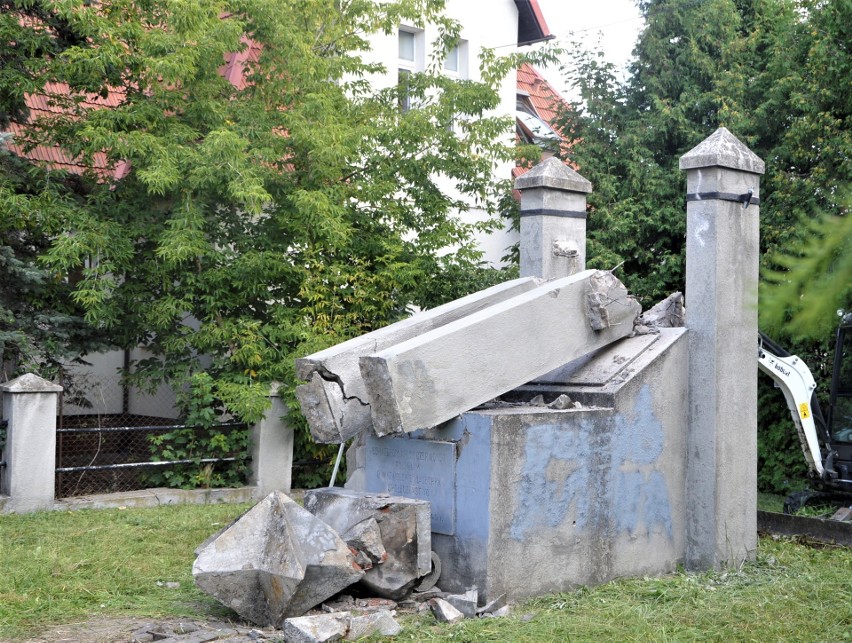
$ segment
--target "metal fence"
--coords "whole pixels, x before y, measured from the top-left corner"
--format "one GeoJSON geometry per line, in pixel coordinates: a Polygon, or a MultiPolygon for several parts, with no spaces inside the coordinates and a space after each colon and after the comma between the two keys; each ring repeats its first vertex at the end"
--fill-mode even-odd
{"type": "Polygon", "coordinates": [[[65,365],[58,379],[63,388],[58,401],[56,447],[56,479],[55,494],[57,498],[128,491],[165,486],[185,488],[244,485],[248,466],[248,429],[244,424],[221,423],[208,427],[187,426],[179,417],[174,391],[164,385],[148,390],[139,389],[121,375],[129,369],[130,352],[114,351],[94,356],[89,364],[65,365]]]}
{"type": "Polygon", "coordinates": [[[56,498],[136,490],[161,486],[190,486],[195,479],[198,486],[204,486],[204,479],[212,480],[227,468],[244,469],[248,460],[247,439],[247,425],[238,423],[224,423],[209,427],[194,427],[175,423],[170,418],[121,415],[66,416],[61,427],[57,428],[56,498]],[[212,431],[224,435],[239,431],[238,439],[230,441],[243,446],[219,457],[206,457],[196,456],[177,459],[164,458],[163,454],[174,450],[174,442],[186,447],[195,440],[200,443],[212,431]]]}

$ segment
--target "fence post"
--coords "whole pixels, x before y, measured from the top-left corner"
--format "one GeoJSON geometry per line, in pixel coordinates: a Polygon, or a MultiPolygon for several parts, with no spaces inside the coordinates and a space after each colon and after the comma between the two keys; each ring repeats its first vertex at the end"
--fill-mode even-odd
{"type": "Polygon", "coordinates": [[[255,496],[261,499],[273,491],[282,491],[289,494],[291,489],[294,432],[286,417],[289,411],[281,396],[281,384],[271,383],[270,391],[271,406],[261,420],[251,427],[251,473],[249,482],[256,487],[255,496]]]}
{"type": "Polygon", "coordinates": [[[26,374],[0,386],[0,390],[3,394],[3,418],[7,421],[6,442],[3,452],[3,466],[0,488],[0,493],[10,497],[3,508],[4,512],[26,512],[52,508],[55,500],[56,436],[56,416],[58,395],[63,388],[33,374],[26,374]]]}
{"type": "Polygon", "coordinates": [[[687,566],[692,569],[708,569],[737,564],[754,555],[757,544],[756,505],[757,481],[757,301],[759,234],[759,186],[765,163],[723,127],[679,159],[681,169],[687,171],[686,294],[689,349],[688,385],[689,421],[687,440],[687,566]]]}
{"type": "Polygon", "coordinates": [[[548,280],[572,275],[585,270],[586,246],[586,195],[592,191],[592,184],[586,179],[554,156],[543,161],[515,180],[515,188],[521,192],[520,223],[520,277],[542,277],[548,280]]]}

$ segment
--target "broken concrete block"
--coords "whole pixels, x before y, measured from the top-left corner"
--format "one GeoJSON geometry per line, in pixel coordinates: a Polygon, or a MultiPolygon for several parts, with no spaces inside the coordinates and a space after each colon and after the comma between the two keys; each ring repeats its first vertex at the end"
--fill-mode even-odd
{"type": "Polygon", "coordinates": [[[348,632],[351,619],[351,615],[347,612],[334,613],[290,618],[284,620],[282,627],[284,638],[288,643],[323,643],[341,640],[348,632]]]}
{"type": "Polygon", "coordinates": [[[588,320],[593,330],[602,330],[628,322],[632,328],[633,323],[642,310],[637,301],[628,295],[627,290],[614,274],[610,271],[594,271],[587,281],[586,288],[586,304],[588,320]]]}
{"type": "Polygon", "coordinates": [[[508,616],[510,612],[510,606],[506,605],[492,612],[483,613],[482,617],[487,618],[496,618],[508,616]]]}
{"type": "Polygon", "coordinates": [[[374,517],[370,517],[353,526],[341,535],[349,546],[365,556],[370,564],[365,569],[384,563],[387,559],[388,555],[383,543],[379,525],[374,517]]]}
{"type": "Polygon", "coordinates": [[[440,622],[453,624],[459,622],[465,618],[464,614],[444,599],[438,598],[434,598],[429,601],[430,608],[436,619],[440,622]]]}
{"type": "Polygon", "coordinates": [[[367,389],[375,433],[379,436],[433,427],[573,360],[596,350],[632,333],[634,321],[642,309],[612,273],[586,271],[576,275],[548,282],[532,290],[401,343],[360,358],[361,372],[367,389]],[[594,331],[586,305],[586,292],[597,292],[598,307],[593,314],[600,329],[594,331]]]}
{"type": "Polygon", "coordinates": [[[560,394],[556,399],[547,405],[547,407],[556,410],[563,410],[571,408],[574,408],[574,404],[570,397],[564,394],[560,394]]]}
{"type": "Polygon", "coordinates": [[[363,574],[346,544],[337,533],[282,492],[273,492],[247,512],[199,552],[193,567],[193,576],[198,587],[253,623],[279,627],[284,618],[302,614],[361,578],[363,574]]]}
{"type": "Polygon", "coordinates": [[[370,549],[369,557],[375,557],[382,550],[386,553],[377,557],[376,564],[365,572],[360,584],[379,596],[395,600],[403,598],[411,591],[419,578],[431,572],[431,513],[428,501],[355,491],[339,488],[323,488],[305,492],[305,508],[343,536],[351,547],[359,543],[370,549]],[[375,539],[375,533],[371,531],[371,519],[377,526],[380,539],[375,539]]]}
{"type": "Polygon", "coordinates": [[[296,388],[296,394],[309,425],[313,439],[320,443],[340,443],[371,427],[372,423],[367,394],[359,367],[359,357],[370,354],[447,324],[536,287],[541,281],[528,277],[503,283],[427,311],[418,313],[407,319],[342,343],[330,348],[296,360],[297,377],[309,383],[296,388]]]}
{"type": "Polygon", "coordinates": [[[474,588],[463,594],[451,595],[446,596],[445,600],[462,613],[467,618],[472,618],[476,616],[478,601],[478,591],[474,588]]]}
{"type": "Polygon", "coordinates": [[[502,593],[501,595],[477,610],[475,614],[480,615],[490,614],[500,610],[508,605],[506,595],[502,593]]]}
{"type": "Polygon", "coordinates": [[[685,324],[685,316],[684,299],[683,294],[679,292],[675,292],[640,315],[636,322],[637,332],[641,333],[640,327],[646,329],[645,332],[654,332],[649,329],[660,328],[672,328],[683,327],[685,324]]]}
{"type": "Polygon", "coordinates": [[[375,633],[379,633],[383,636],[395,636],[399,634],[402,629],[398,622],[394,619],[392,611],[387,610],[382,610],[374,613],[351,618],[348,632],[346,635],[346,640],[359,640],[375,633]]]}

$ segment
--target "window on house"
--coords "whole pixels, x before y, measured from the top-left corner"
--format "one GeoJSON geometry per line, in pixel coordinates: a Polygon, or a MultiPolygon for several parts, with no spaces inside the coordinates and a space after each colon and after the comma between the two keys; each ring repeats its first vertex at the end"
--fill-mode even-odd
{"type": "Polygon", "coordinates": [[[410,62],[413,67],[416,59],[416,37],[415,33],[408,31],[400,30],[398,39],[399,45],[399,57],[400,61],[405,61],[410,62]]]}
{"type": "Polygon", "coordinates": [[[459,46],[455,45],[447,50],[444,62],[444,69],[447,71],[458,73],[459,69],[459,46]]]}
{"type": "Polygon", "coordinates": [[[398,68],[399,104],[401,112],[408,112],[412,106],[410,87],[411,74],[423,69],[424,56],[423,45],[423,32],[407,29],[400,29],[398,33],[398,68]]]}

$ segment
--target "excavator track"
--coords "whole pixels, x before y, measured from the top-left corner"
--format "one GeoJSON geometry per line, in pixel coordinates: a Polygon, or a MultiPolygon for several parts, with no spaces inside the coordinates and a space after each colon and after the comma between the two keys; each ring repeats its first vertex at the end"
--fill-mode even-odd
{"type": "Polygon", "coordinates": [[[762,533],[787,536],[799,536],[823,543],[852,547],[852,522],[810,517],[799,516],[765,511],[757,511],[757,530],[762,533]]]}

